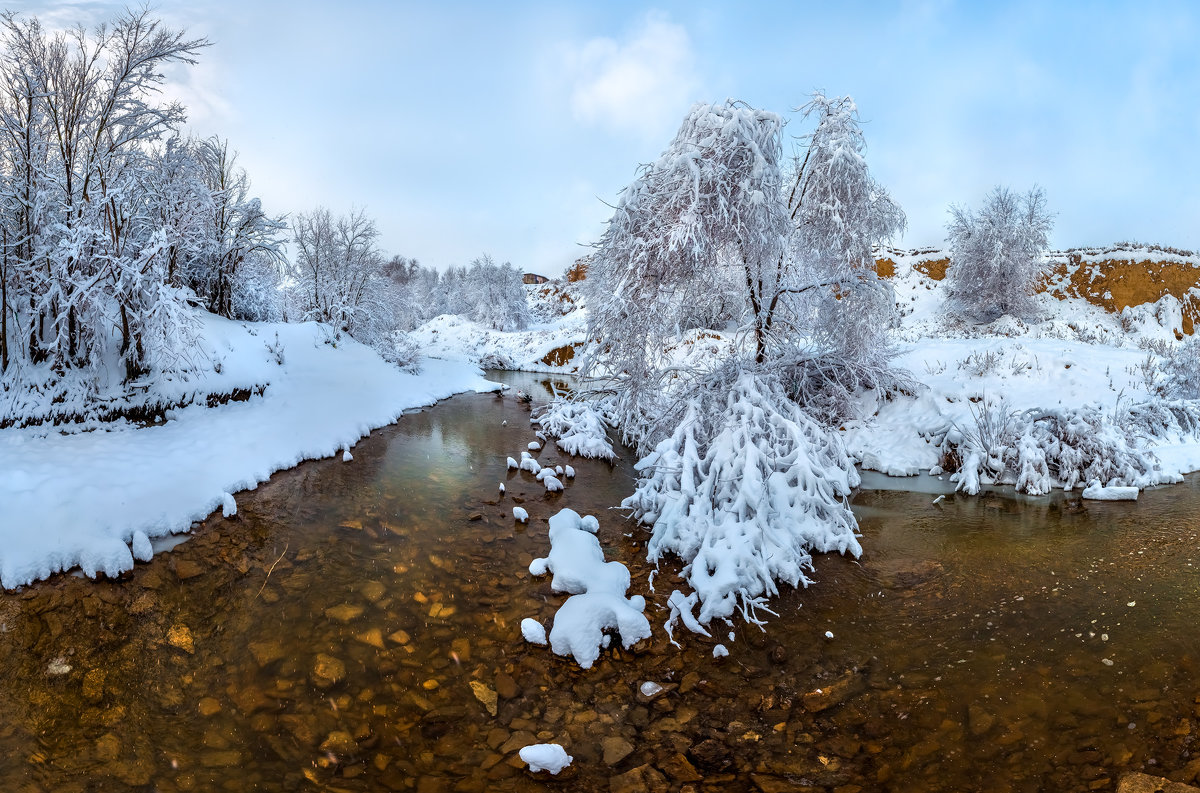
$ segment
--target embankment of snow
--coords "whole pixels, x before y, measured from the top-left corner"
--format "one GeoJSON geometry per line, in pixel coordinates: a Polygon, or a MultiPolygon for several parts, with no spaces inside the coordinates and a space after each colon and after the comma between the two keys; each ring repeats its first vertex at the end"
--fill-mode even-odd
{"type": "Polygon", "coordinates": [[[396,421],[406,409],[426,406],[459,392],[495,390],[476,366],[464,362],[425,360],[420,374],[405,373],[382,360],[376,352],[346,337],[333,344],[327,329],[316,324],[240,323],[205,314],[200,317],[205,344],[222,355],[225,376],[268,385],[261,397],[211,408],[197,405],[169,412],[165,424],[140,428],[125,424],[65,435],[46,427],[0,430],[0,586],[14,588],[78,566],[88,575],[117,575],[134,565],[130,545],[136,537],[139,559],[147,550],[141,536],[153,538],[184,531],[224,504],[226,494],[254,488],[278,470],[344,451],[372,430],[396,421]]]}

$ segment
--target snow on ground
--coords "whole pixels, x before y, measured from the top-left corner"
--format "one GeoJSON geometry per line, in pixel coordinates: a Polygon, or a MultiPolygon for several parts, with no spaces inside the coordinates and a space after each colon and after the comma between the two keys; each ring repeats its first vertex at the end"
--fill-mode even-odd
{"type": "MultiPolygon", "coordinates": [[[[1174,344],[1182,324],[1178,300],[1168,295],[1156,303],[1132,307],[1117,315],[1077,298],[1059,299],[1047,294],[1039,295],[1040,315],[1027,322],[1007,315],[987,324],[969,324],[944,315],[940,283],[913,270],[901,260],[894,283],[903,318],[897,334],[899,353],[894,364],[908,371],[927,388],[912,396],[895,396],[886,402],[868,394],[862,407],[866,420],[848,423],[843,434],[847,447],[865,469],[896,476],[909,476],[937,469],[942,457],[941,441],[948,432],[972,430],[979,416],[990,407],[1008,412],[1077,410],[1095,407],[1106,417],[1153,398],[1155,349],[1174,344]]],[[[1162,469],[1151,478],[1169,482],[1184,473],[1200,469],[1200,438],[1178,434],[1167,437],[1144,437],[1142,443],[1157,456],[1162,469]]]]}
{"type": "Polygon", "coordinates": [[[534,325],[523,331],[506,332],[489,329],[462,317],[453,315],[440,315],[414,330],[409,336],[425,355],[449,360],[466,361],[488,368],[554,372],[574,372],[577,361],[569,360],[560,366],[546,363],[544,359],[554,350],[582,343],[586,337],[586,311],[578,310],[551,322],[534,325]]]}
{"type": "Polygon", "coordinates": [[[344,451],[372,430],[395,421],[407,409],[426,406],[459,392],[494,390],[478,368],[462,361],[424,360],[420,374],[403,373],[368,348],[346,337],[332,342],[327,328],[314,324],[253,324],[228,321],[206,314],[200,317],[205,344],[223,361],[215,392],[230,384],[268,384],[263,396],[211,408],[196,406],[171,411],[165,424],[139,428],[123,422],[93,431],[62,434],[50,427],[0,430],[0,584],[9,589],[79,566],[88,575],[117,575],[147,555],[147,539],[184,531],[216,509],[236,510],[231,493],[254,488],[276,471],[344,451]]]}

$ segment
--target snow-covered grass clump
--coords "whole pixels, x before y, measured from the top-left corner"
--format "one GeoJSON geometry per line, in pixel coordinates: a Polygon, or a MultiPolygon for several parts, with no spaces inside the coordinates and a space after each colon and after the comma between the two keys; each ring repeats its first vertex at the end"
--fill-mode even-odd
{"type": "MultiPolygon", "coordinates": [[[[119,575],[146,555],[145,539],[183,532],[218,508],[232,516],[237,505],[231,494],[255,487],[277,470],[342,452],[371,430],[397,420],[406,409],[427,405],[458,392],[495,389],[472,364],[426,360],[421,375],[404,372],[349,337],[331,345],[325,327],[314,323],[254,324],[236,322],[198,313],[202,344],[224,361],[215,381],[266,384],[263,395],[210,408],[200,403],[168,412],[165,423],[140,428],[124,423],[66,435],[49,426],[0,430],[0,583],[6,588],[21,586],[80,565],[87,574],[119,575]],[[287,353],[281,360],[267,349],[264,338],[287,353]]],[[[156,385],[164,395],[180,384],[156,385]]]]}
{"type": "Polygon", "coordinates": [[[1111,487],[1137,489],[1181,480],[1181,475],[1163,470],[1156,457],[1142,445],[1141,438],[1129,428],[1137,424],[1128,411],[1106,412],[1095,406],[1045,410],[1009,411],[1004,404],[988,404],[973,412],[973,422],[947,435],[948,446],[962,457],[952,479],[968,494],[978,494],[981,484],[1001,483],[1014,485],[1020,492],[1041,496],[1057,486],[1067,490],[1091,481],[1111,487]]]}
{"type": "Polygon", "coordinates": [[[530,420],[539,425],[548,436],[555,437],[556,445],[567,454],[590,458],[601,458],[611,461],[616,459],[616,454],[607,436],[607,425],[600,413],[589,403],[571,401],[562,397],[556,397],[530,420]]]}
{"type": "Polygon", "coordinates": [[[571,655],[582,668],[590,668],[599,657],[600,650],[611,642],[609,632],[616,632],[625,648],[651,636],[650,626],[644,614],[645,600],[641,596],[625,597],[631,581],[628,569],[618,562],[606,562],[595,533],[600,523],[592,516],[582,517],[573,510],[563,509],[549,520],[550,553],[547,557],[535,559],[529,566],[530,573],[536,576],[552,573],[552,590],[571,594],[556,614],[549,636],[552,652],[564,656],[571,655]]]}
{"type": "Polygon", "coordinates": [[[672,620],[681,619],[693,630],[715,618],[730,618],[738,608],[746,619],[757,622],[756,614],[777,591],[776,581],[796,587],[810,583],[804,571],[812,569],[811,551],[861,554],[856,523],[847,500],[860,479],[838,436],[818,425],[783,394],[781,387],[766,376],[747,372],[735,379],[718,417],[697,403],[690,404],[676,430],[635,466],[641,475],[636,491],[622,504],[652,528],[648,556],[653,563],[672,552],[686,563],[683,574],[695,593],[672,598],[672,620]],[[695,619],[690,613],[698,598],[700,609],[695,619]]]}

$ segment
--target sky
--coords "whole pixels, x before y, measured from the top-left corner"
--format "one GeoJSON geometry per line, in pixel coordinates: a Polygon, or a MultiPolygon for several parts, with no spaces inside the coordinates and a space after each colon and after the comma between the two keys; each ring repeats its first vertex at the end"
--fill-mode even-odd
{"type": "MultiPolygon", "coordinates": [[[[228,138],[269,213],[297,213],[322,205],[340,214],[361,207],[379,223],[381,248],[443,269],[486,253],[526,270],[556,276],[598,239],[621,190],[666,147],[692,102],[736,99],[787,115],[789,139],[809,131],[794,110],[815,90],[853,96],[863,121],[869,167],[907,212],[908,231],[894,243],[907,248],[942,243],[949,204],[978,205],[992,186],[1043,187],[1056,220],[1051,246],[1061,248],[1134,240],[1200,250],[1200,6],[1187,3],[767,2],[439,3],[193,0],[152,6],[165,23],[211,41],[196,66],[172,68],[166,92],[189,106],[188,133],[228,138]]],[[[82,0],[45,0],[6,6],[52,26],[93,25],[118,14],[126,4],[82,0]]]]}

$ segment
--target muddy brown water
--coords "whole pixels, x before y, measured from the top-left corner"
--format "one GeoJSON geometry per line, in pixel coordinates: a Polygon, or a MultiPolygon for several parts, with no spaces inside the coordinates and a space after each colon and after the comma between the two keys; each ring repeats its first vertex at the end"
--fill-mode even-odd
{"type": "MultiPolygon", "coordinates": [[[[739,623],[709,639],[688,634],[673,648],[660,628],[676,568],[659,570],[650,594],[643,533],[609,508],[631,489],[631,467],[571,459],[579,474],[562,495],[549,496],[526,474],[508,474],[504,462],[533,440],[526,407],[511,397],[472,394],[412,415],[358,443],[352,462],[308,462],[239,497],[238,518],[212,516],[194,529],[194,538],[113,583],[63,576],[0,598],[0,791],[214,790],[623,791],[694,790],[1104,790],[1130,769],[1191,781],[1200,766],[1193,753],[1200,720],[1198,480],[1145,493],[1137,504],[1082,503],[1073,497],[1021,498],[1001,492],[974,498],[867,489],[858,494],[864,558],[819,557],[812,588],[781,593],[766,631],[739,623]],[[564,506],[599,516],[605,553],[631,567],[634,592],[647,593],[655,639],[631,652],[610,651],[588,672],[520,639],[520,619],[532,616],[547,624],[563,598],[525,568],[548,549],[546,518],[564,506]],[[576,759],[559,778],[533,777],[516,756],[520,746],[539,741],[561,743],[576,759]],[[647,679],[663,684],[665,693],[647,702],[637,689],[647,679]],[[516,497],[531,513],[528,527],[510,518],[516,497]],[[711,657],[718,639],[730,647],[730,658],[711,657]]],[[[541,389],[537,375],[497,375],[532,392],[541,389]]],[[[551,445],[541,461],[563,459],[551,445]]]]}

